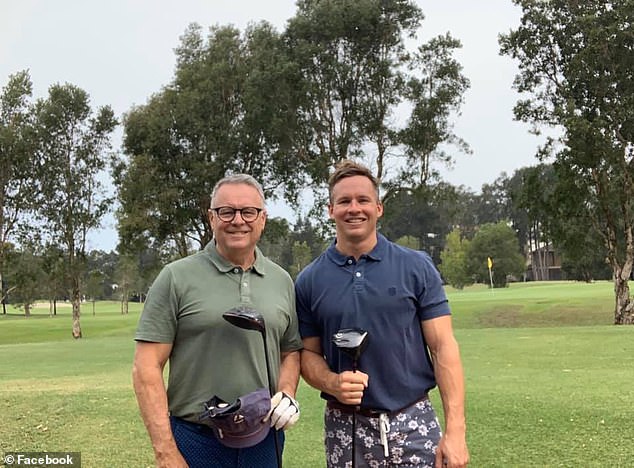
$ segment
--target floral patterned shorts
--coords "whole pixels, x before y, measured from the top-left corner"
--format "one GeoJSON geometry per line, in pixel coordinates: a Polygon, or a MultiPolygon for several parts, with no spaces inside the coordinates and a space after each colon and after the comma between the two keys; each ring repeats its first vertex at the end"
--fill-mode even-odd
{"type": "MultiPolygon", "coordinates": [[[[371,418],[356,413],[355,466],[375,468],[382,467],[410,467],[433,468],[437,446],[441,436],[441,428],[431,402],[426,398],[398,412],[381,414],[379,418],[371,418]]],[[[351,458],[352,450],[352,415],[339,410],[325,407],[325,438],[327,468],[352,468],[351,458]]]]}

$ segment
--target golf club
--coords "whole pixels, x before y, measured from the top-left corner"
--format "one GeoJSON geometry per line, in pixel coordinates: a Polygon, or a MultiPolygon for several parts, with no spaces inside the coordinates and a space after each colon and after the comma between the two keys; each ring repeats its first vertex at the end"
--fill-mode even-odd
{"type": "MultiPolygon", "coordinates": [[[[352,361],[353,372],[356,372],[358,365],[358,361],[362,352],[366,349],[368,342],[368,332],[359,328],[346,328],[340,330],[333,335],[332,341],[338,349],[351,357],[352,361]]],[[[352,444],[351,449],[352,467],[356,467],[355,458],[356,421],[356,407],[353,407],[352,418],[352,444]]]]}
{"type": "MultiPolygon", "coordinates": [[[[232,309],[222,314],[224,319],[236,327],[246,330],[254,330],[260,332],[263,342],[266,366],[267,379],[271,396],[275,395],[275,386],[271,379],[271,374],[266,335],[266,329],[264,320],[261,314],[251,308],[244,306],[240,306],[232,309]]],[[[282,468],[282,461],[279,447],[278,434],[276,429],[272,428],[274,435],[275,448],[277,464],[278,468],[282,468]]]]}

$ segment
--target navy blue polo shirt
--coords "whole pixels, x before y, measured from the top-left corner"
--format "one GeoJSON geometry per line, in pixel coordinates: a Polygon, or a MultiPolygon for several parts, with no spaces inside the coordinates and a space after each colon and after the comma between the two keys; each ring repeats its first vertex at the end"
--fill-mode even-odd
{"type": "MultiPolygon", "coordinates": [[[[334,243],[300,273],[295,284],[300,333],[302,337],[320,337],[322,350],[331,370],[338,373],[352,368],[352,358],[338,350],[332,342],[332,337],[339,329],[356,327],[368,330],[368,345],[358,361],[358,369],[369,375],[369,385],[361,402],[364,407],[393,411],[403,408],[416,401],[436,385],[430,357],[421,329],[421,321],[451,314],[439,274],[428,254],[396,245],[378,233],[376,247],[357,261],[351,256],[345,256],[337,251],[334,243]]],[[[335,398],[322,392],[322,398],[331,399],[335,398]]]]}

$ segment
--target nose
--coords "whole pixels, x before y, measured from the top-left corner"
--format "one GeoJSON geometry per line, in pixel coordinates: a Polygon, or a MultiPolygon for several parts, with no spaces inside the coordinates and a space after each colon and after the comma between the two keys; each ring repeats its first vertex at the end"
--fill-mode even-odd
{"type": "Polygon", "coordinates": [[[353,212],[361,210],[360,209],[360,205],[355,199],[351,200],[348,206],[348,211],[353,211],[353,212]]]}
{"type": "Polygon", "coordinates": [[[236,211],[234,218],[231,223],[239,225],[246,224],[242,216],[242,212],[240,211],[236,211]]]}

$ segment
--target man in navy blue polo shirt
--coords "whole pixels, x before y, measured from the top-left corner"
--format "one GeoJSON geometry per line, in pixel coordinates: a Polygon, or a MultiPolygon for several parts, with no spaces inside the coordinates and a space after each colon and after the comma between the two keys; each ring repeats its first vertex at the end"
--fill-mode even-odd
{"type": "Polygon", "coordinates": [[[297,311],[304,348],[301,355],[301,368],[304,379],[319,391],[327,402],[325,413],[326,460],[328,467],[370,466],[465,467],[468,462],[464,408],[464,379],[458,346],[453,334],[450,311],[438,272],[428,254],[396,245],[377,232],[377,222],[384,210],[378,194],[378,182],[367,168],[350,161],[342,161],[329,180],[329,215],[336,223],[336,239],[330,247],[301,272],[296,282],[297,311]],[[343,328],[360,328],[368,332],[368,346],[358,360],[358,371],[353,372],[351,358],[338,350],[332,340],[334,333],[343,328]],[[445,416],[445,429],[443,433],[427,395],[437,384],[440,390],[445,416]],[[355,459],[352,463],[352,440],[353,418],[356,426],[354,437],[355,459]]]}

